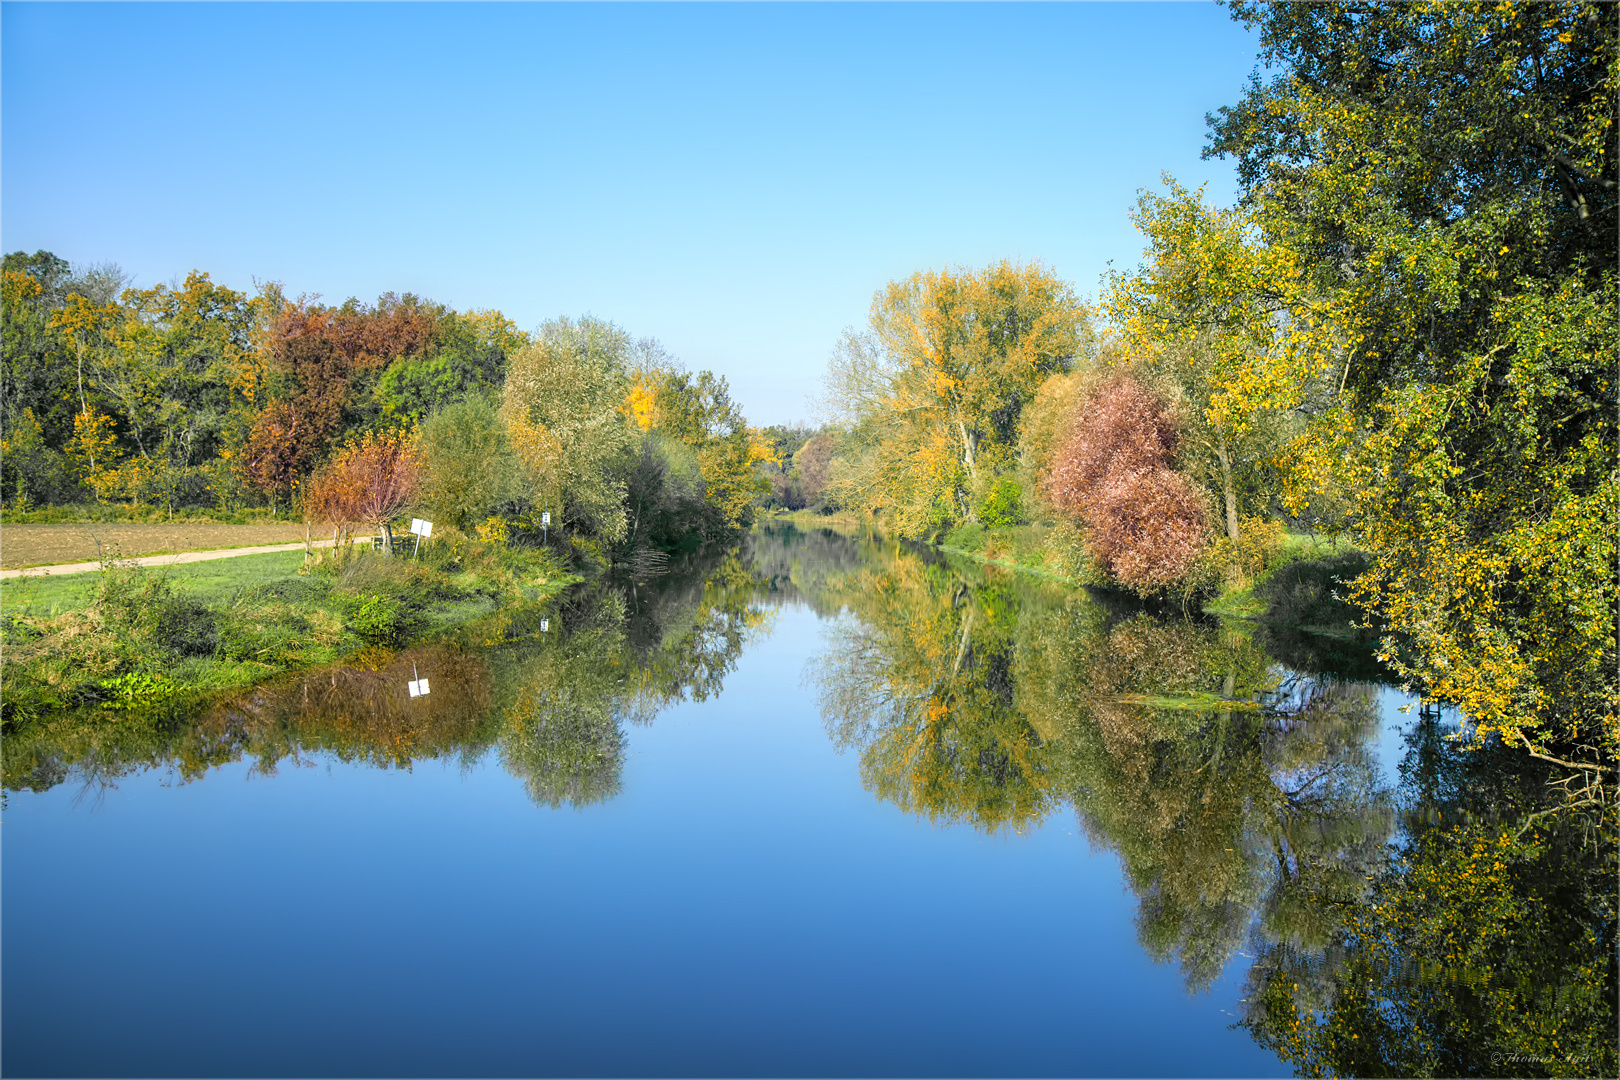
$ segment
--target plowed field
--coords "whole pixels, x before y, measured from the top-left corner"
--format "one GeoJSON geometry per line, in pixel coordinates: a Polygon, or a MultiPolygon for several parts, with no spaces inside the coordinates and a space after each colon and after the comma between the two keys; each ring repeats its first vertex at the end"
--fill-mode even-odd
{"type": "Polygon", "coordinates": [[[106,555],[125,557],[295,542],[304,539],[304,527],[297,523],[269,523],[240,525],[211,523],[183,524],[114,524],[101,525],[79,524],[19,524],[0,527],[0,567],[11,568],[95,560],[106,555]]]}

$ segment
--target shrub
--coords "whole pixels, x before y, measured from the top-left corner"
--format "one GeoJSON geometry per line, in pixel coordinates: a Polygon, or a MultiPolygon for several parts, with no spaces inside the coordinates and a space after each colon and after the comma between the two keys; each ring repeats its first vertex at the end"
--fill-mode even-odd
{"type": "Polygon", "coordinates": [[[979,507],[976,515],[979,522],[988,527],[1000,527],[1021,524],[1025,519],[1023,511],[1021,488],[1012,477],[1004,476],[996,481],[979,507]]]}
{"type": "Polygon", "coordinates": [[[1159,467],[1113,477],[1096,496],[1088,514],[1087,543],[1097,560],[1123,585],[1143,595],[1155,593],[1184,578],[1193,567],[1205,545],[1208,528],[1203,500],[1181,474],[1159,467]]]}
{"type": "Polygon", "coordinates": [[[160,606],[153,628],[152,637],[154,643],[182,657],[212,656],[221,642],[217,616],[208,606],[190,596],[174,595],[160,606]]]}
{"type": "Polygon", "coordinates": [[[1203,499],[1187,479],[1171,468],[1178,441],[1176,419],[1150,389],[1123,373],[1103,383],[1082,398],[1046,477],[1047,499],[1062,513],[1086,528],[1086,546],[1092,559],[1120,584],[1145,596],[1187,579],[1199,562],[1208,536],[1208,513],[1203,499]]]}
{"type": "Polygon", "coordinates": [[[418,614],[407,605],[392,597],[376,595],[358,597],[346,620],[346,625],[355,636],[367,644],[396,647],[403,644],[419,621],[418,614]]]}

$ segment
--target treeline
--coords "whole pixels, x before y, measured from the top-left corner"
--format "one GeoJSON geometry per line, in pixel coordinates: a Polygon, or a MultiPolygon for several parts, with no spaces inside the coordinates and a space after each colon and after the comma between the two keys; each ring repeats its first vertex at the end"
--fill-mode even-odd
{"type": "Polygon", "coordinates": [[[5,255],[0,403],[0,498],[11,513],[67,502],[234,513],[252,505],[292,513],[339,532],[362,524],[387,531],[397,515],[415,509],[445,525],[505,539],[554,534],[603,558],[732,536],[750,525],[756,498],[770,491],[765,463],[780,461],[777,449],[748,427],[723,378],[687,371],[658,345],[598,319],[556,320],[526,334],[498,311],[458,311],[406,294],[332,305],[288,297],[274,284],[248,296],[194,271],[180,286],[133,289],[115,266],[76,269],[48,251],[5,255]]]}
{"type": "Polygon", "coordinates": [[[1233,15],[1258,30],[1273,76],[1210,118],[1210,155],[1235,157],[1244,194],[1238,207],[1217,207],[1174,182],[1142,197],[1133,217],[1148,241],[1142,265],[1110,275],[1095,307],[1038,265],[921,273],[877,293],[865,331],[848,333],[833,355],[828,380],[830,410],[848,429],[830,468],[832,495],[905,536],[938,539],[960,524],[1047,520],[1049,557],[1097,580],[1146,595],[1199,592],[1263,560],[1286,524],[1349,534],[1371,561],[1348,591],[1385,638],[1381,657],[1433,701],[1460,707],[1481,734],[1572,765],[1572,803],[1612,809],[1617,720],[1616,659],[1616,284],[1616,7],[1584,3],[1475,5],[1236,5],[1233,15]]]}

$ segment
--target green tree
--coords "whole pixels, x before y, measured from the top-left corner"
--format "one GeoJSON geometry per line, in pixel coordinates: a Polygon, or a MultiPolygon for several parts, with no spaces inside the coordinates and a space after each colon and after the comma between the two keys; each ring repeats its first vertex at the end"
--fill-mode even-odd
{"type": "Polygon", "coordinates": [[[678,371],[661,378],[657,388],[653,423],[658,432],[685,445],[697,459],[703,480],[705,515],[701,526],[706,539],[730,538],[752,525],[754,498],[762,486],[753,464],[760,458],[740,407],[730,398],[727,380],[704,370],[694,377],[678,371]]]}
{"type": "Polygon", "coordinates": [[[1390,627],[1387,656],[1431,698],[1457,705],[1486,733],[1578,764],[1587,798],[1609,798],[1617,739],[1615,625],[1617,508],[1620,503],[1614,387],[1617,339],[1615,98],[1620,8],[1574,3],[1233,5],[1234,16],[1257,29],[1274,78],[1254,81],[1241,103],[1212,116],[1211,154],[1235,156],[1251,209],[1267,240],[1298,261],[1288,289],[1335,324],[1331,361],[1343,390],[1292,454],[1310,483],[1344,490],[1372,563],[1355,596],[1390,627]]]}
{"type": "Polygon", "coordinates": [[[500,411],[516,453],[524,464],[529,497],[536,508],[555,512],[554,522],[564,528],[582,528],[615,544],[623,540],[628,531],[626,475],[636,448],[634,428],[621,410],[630,385],[626,362],[631,350],[630,336],[612,324],[586,316],[576,322],[563,318],[544,324],[532,342],[511,358],[500,411]]]}
{"type": "Polygon", "coordinates": [[[478,398],[451,405],[436,413],[422,426],[418,443],[423,475],[421,497],[424,510],[432,520],[446,522],[464,532],[521,491],[518,460],[512,450],[505,428],[494,406],[484,399],[478,398]]]}

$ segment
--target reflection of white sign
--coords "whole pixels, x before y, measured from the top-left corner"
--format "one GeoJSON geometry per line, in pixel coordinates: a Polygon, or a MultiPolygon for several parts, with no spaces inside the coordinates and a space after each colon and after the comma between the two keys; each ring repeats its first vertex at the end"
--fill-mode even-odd
{"type": "Polygon", "coordinates": [[[548,631],[549,627],[549,619],[544,617],[541,621],[541,629],[543,633],[548,631]]]}
{"type": "Polygon", "coordinates": [[[433,523],[428,520],[412,518],[409,532],[421,537],[430,537],[432,531],[433,523]]]}
{"type": "MultiPolygon", "coordinates": [[[[429,695],[429,679],[416,677],[407,683],[410,698],[429,695]]],[[[413,676],[417,676],[417,669],[413,662],[413,676]]]]}
{"type": "Polygon", "coordinates": [[[542,513],[542,526],[549,526],[550,518],[551,516],[548,510],[542,513]]]}

